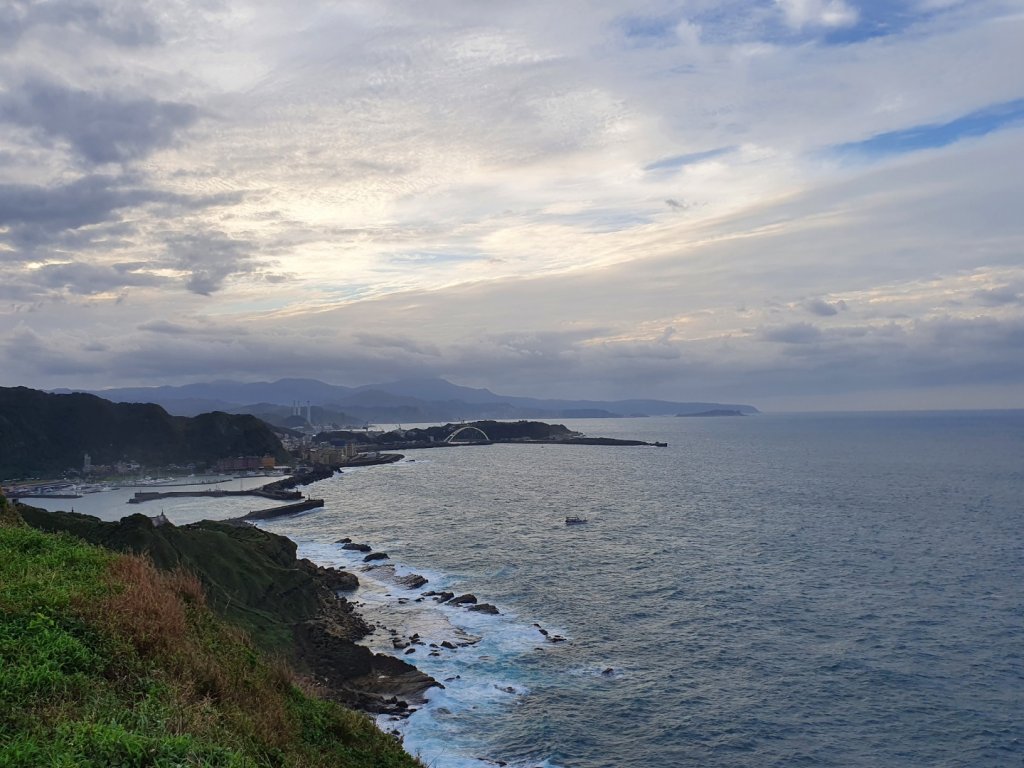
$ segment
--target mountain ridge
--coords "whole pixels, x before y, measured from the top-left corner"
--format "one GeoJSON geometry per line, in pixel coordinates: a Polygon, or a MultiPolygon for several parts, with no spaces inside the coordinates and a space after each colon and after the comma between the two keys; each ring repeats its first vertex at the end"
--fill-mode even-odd
{"type": "Polygon", "coordinates": [[[484,388],[463,387],[441,378],[419,377],[353,387],[329,384],[315,379],[290,378],[250,383],[224,380],[176,386],[113,388],[98,390],[79,390],[118,402],[153,401],[176,415],[196,415],[212,405],[227,412],[250,412],[253,405],[259,403],[293,407],[298,403],[301,416],[307,404],[343,413],[354,422],[406,422],[492,418],[503,419],[656,416],[721,409],[733,409],[749,414],[760,413],[755,406],[735,403],[671,401],[643,398],[617,400],[551,399],[503,395],[484,388]]]}

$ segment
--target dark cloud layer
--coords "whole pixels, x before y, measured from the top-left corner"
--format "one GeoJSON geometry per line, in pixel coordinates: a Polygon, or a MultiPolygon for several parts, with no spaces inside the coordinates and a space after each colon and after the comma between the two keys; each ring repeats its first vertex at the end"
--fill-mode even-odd
{"type": "MultiPolygon", "coordinates": [[[[22,261],[34,259],[37,247],[63,242],[75,231],[91,225],[104,225],[103,237],[110,236],[110,228],[120,225],[120,211],[156,203],[166,206],[168,215],[238,202],[240,196],[234,193],[217,195],[191,196],[168,192],[148,186],[137,176],[92,174],[68,183],[51,186],[24,184],[0,184],[0,227],[6,227],[8,232],[0,233],[0,241],[9,245],[12,250],[0,252],[4,261],[22,261]]],[[[88,244],[88,238],[74,238],[74,242],[64,244],[81,248],[88,244]]]]}
{"type": "Polygon", "coordinates": [[[26,129],[42,143],[66,142],[81,161],[87,164],[123,163],[144,158],[154,151],[172,145],[180,131],[194,124],[200,116],[199,108],[189,104],[161,101],[151,98],[81,90],[39,78],[29,78],[0,97],[0,121],[26,129]]]}
{"type": "Polygon", "coordinates": [[[212,231],[197,234],[172,235],[166,242],[169,263],[176,268],[187,272],[186,286],[189,291],[207,296],[220,289],[227,277],[237,274],[250,274],[258,265],[252,259],[249,252],[252,245],[232,238],[221,232],[212,231]]]}

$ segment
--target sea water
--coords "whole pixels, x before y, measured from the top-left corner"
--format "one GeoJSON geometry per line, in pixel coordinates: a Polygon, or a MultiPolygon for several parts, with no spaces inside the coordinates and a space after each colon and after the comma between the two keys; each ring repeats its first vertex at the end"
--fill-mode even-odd
{"type": "Polygon", "coordinates": [[[352,598],[379,628],[367,641],[374,649],[400,655],[444,683],[409,719],[380,723],[401,733],[407,748],[435,768],[481,767],[488,763],[569,768],[664,766],[1001,766],[1024,764],[1024,411],[633,419],[564,422],[591,435],[668,441],[669,448],[537,445],[500,445],[408,451],[404,462],[346,472],[306,489],[327,502],[324,509],[261,524],[298,542],[303,556],[356,570],[363,584],[352,598]],[[495,617],[418,598],[427,590],[469,592],[501,609],[495,617]],[[341,536],[369,544],[390,559],[369,565],[336,542],[341,536]],[[394,651],[390,631],[420,634],[426,644],[394,651]],[[413,572],[430,580],[412,591],[395,579],[413,572]],[[568,514],[588,518],[585,525],[565,526],[568,514]]]}

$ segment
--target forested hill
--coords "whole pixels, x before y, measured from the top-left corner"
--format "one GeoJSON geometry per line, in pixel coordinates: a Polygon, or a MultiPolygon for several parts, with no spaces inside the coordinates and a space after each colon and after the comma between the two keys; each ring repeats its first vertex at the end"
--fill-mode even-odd
{"type": "Polygon", "coordinates": [[[51,394],[23,387],[0,388],[0,479],[60,471],[72,467],[82,467],[84,453],[90,454],[93,464],[109,464],[124,460],[135,461],[147,466],[158,466],[172,463],[211,462],[231,456],[269,454],[283,460],[286,455],[281,443],[265,423],[250,415],[231,415],[221,412],[206,413],[192,418],[171,416],[159,405],[114,403],[89,394],[51,394]]]}

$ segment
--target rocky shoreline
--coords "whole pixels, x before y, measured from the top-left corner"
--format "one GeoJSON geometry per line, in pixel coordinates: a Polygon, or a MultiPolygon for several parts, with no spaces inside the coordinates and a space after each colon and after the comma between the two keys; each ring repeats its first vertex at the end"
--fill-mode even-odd
{"type": "Polygon", "coordinates": [[[20,504],[16,508],[26,523],[41,530],[68,533],[110,549],[149,556],[158,568],[170,570],[181,567],[194,572],[203,583],[209,606],[224,618],[241,626],[264,651],[285,656],[309,685],[325,697],[368,713],[407,717],[429,688],[442,685],[409,663],[357,644],[373,630],[344,595],[358,588],[358,577],[350,571],[318,565],[296,555],[296,546],[290,539],[244,524],[206,521],[179,527],[165,521],[158,525],[142,514],[131,515],[116,523],[77,513],[52,512],[20,504]]]}

